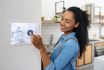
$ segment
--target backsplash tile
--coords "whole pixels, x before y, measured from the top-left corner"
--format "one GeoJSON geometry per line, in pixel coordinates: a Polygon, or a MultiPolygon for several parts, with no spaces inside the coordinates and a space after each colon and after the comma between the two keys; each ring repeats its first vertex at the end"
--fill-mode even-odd
{"type": "Polygon", "coordinates": [[[49,44],[50,42],[51,35],[53,35],[53,41],[52,42],[53,44],[56,43],[62,33],[60,30],[60,28],[59,23],[55,23],[51,24],[47,23],[46,24],[42,24],[41,30],[41,34],[43,39],[44,44],[49,44]]]}

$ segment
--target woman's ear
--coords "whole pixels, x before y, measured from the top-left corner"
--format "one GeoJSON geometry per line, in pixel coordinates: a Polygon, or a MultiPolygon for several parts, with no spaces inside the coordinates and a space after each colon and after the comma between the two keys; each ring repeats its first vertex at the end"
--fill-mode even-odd
{"type": "Polygon", "coordinates": [[[79,21],[76,25],[75,23],[75,27],[76,29],[79,25],[79,21]]]}

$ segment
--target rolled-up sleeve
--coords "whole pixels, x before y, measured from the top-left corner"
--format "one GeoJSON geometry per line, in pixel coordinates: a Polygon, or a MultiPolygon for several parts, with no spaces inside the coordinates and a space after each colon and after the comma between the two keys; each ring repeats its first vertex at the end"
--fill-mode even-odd
{"type": "Polygon", "coordinates": [[[64,44],[64,47],[58,56],[53,63],[51,60],[51,63],[44,69],[47,70],[62,70],[68,63],[73,56],[74,55],[76,55],[77,48],[76,50],[77,44],[75,40],[69,40],[68,42],[64,44]]]}

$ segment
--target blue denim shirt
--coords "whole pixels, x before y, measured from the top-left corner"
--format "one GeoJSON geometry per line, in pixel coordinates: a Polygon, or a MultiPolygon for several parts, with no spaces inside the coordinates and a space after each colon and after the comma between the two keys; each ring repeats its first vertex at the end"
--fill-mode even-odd
{"type": "Polygon", "coordinates": [[[52,53],[51,54],[51,58],[50,56],[51,62],[45,69],[46,70],[76,70],[76,61],[79,51],[79,44],[75,36],[75,32],[73,32],[65,36],[63,34],[59,39],[59,40],[54,49],[52,53]]]}

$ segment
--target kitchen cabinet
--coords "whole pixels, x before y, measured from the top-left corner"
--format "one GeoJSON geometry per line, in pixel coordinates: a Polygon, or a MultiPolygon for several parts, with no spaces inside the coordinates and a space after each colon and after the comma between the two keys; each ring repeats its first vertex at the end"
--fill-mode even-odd
{"type": "Polygon", "coordinates": [[[78,57],[77,61],[77,65],[78,67],[84,65],[92,63],[92,44],[88,44],[90,45],[86,46],[86,50],[83,54],[80,60],[78,57]]]}
{"type": "Polygon", "coordinates": [[[88,45],[86,48],[85,57],[85,64],[88,64],[92,62],[92,45],[88,45]]]}
{"type": "Polygon", "coordinates": [[[85,65],[84,64],[84,53],[81,58],[77,59],[77,66],[85,65]]]}

